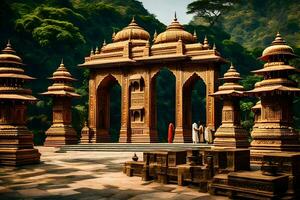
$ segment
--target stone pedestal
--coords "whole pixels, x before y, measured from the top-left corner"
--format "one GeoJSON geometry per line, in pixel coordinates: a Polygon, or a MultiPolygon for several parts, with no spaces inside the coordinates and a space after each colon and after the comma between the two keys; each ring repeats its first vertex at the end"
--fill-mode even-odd
{"type": "Polygon", "coordinates": [[[35,164],[40,162],[40,154],[37,149],[34,149],[33,144],[33,134],[29,131],[25,125],[25,112],[26,108],[25,105],[15,105],[14,103],[10,103],[6,102],[5,104],[0,104],[0,117],[1,115],[0,124],[0,164],[6,165],[10,165],[15,166],[29,164],[35,164]]]}
{"type": "Polygon", "coordinates": [[[76,132],[73,128],[71,124],[72,119],[71,106],[71,98],[65,97],[54,97],[53,116],[53,123],[50,128],[46,131],[46,135],[47,137],[44,146],[51,146],[55,147],[65,145],[73,144],[77,144],[78,142],[78,137],[76,132]]]}

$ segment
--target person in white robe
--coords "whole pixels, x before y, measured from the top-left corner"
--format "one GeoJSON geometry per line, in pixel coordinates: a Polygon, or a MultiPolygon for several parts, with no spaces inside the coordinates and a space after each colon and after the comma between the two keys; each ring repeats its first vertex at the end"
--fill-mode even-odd
{"type": "Polygon", "coordinates": [[[205,143],[208,143],[209,139],[208,133],[209,135],[209,130],[208,129],[210,128],[206,127],[204,129],[204,137],[205,143]]]}
{"type": "Polygon", "coordinates": [[[199,134],[198,133],[199,131],[197,123],[193,123],[192,126],[192,140],[194,144],[197,143],[199,143],[199,134]]]}

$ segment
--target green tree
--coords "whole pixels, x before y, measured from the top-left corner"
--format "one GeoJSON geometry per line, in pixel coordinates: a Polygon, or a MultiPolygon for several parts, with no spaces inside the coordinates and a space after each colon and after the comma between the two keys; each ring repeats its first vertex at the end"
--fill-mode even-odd
{"type": "Polygon", "coordinates": [[[196,0],[188,5],[187,9],[188,9],[187,13],[190,14],[196,14],[198,17],[202,18],[212,26],[217,22],[219,18],[222,14],[230,9],[235,3],[239,2],[239,0],[196,0]]]}

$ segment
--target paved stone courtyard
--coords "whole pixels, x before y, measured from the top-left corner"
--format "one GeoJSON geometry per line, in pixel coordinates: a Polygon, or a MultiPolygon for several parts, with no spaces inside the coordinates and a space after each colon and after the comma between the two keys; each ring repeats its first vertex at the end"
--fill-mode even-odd
{"type": "MultiPolygon", "coordinates": [[[[88,200],[101,199],[127,199],[134,200],[141,199],[145,200],[150,199],[186,199],[184,200],[195,199],[207,200],[214,199],[228,199],[224,197],[212,196],[206,193],[201,193],[195,188],[178,186],[173,184],[163,185],[150,181],[146,182],[142,181],[140,177],[128,177],[122,173],[122,163],[131,159],[133,152],[79,152],[71,151],[64,153],[56,153],[57,149],[49,147],[39,147],[39,150],[42,154],[42,163],[38,165],[34,165],[17,168],[6,167],[0,166],[0,200],[22,199],[26,200],[35,199],[71,199],[69,200],[78,199],[88,200]]],[[[142,153],[137,153],[140,159],[142,159],[142,153]]]]}

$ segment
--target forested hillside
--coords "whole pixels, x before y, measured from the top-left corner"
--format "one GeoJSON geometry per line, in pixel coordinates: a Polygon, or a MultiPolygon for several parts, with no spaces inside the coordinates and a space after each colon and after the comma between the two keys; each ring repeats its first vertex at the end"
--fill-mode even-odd
{"type": "MultiPolygon", "coordinates": [[[[46,90],[50,83],[45,79],[53,74],[63,57],[65,65],[79,81],[75,84],[77,92],[83,96],[80,100],[74,101],[73,112],[73,124],[78,132],[81,128],[83,123],[87,116],[88,93],[87,84],[88,71],[76,66],[84,61],[84,56],[89,54],[91,48],[100,47],[104,40],[111,42],[112,33],[121,29],[126,26],[134,15],[138,24],[144,28],[152,35],[156,29],[159,34],[166,27],[146,10],[138,0],[13,0],[2,0],[0,6],[0,45],[2,49],[9,38],[14,48],[27,65],[25,71],[38,79],[30,84],[34,93],[40,100],[37,104],[30,107],[28,125],[35,134],[37,143],[41,143],[40,137],[50,125],[51,117],[51,100],[37,95],[46,90]]],[[[212,26],[194,20],[190,25],[186,25],[186,29],[190,32],[196,30],[200,43],[207,34],[210,45],[215,44],[222,56],[231,61],[241,73],[244,78],[243,85],[249,90],[258,79],[258,77],[249,76],[250,71],[261,67],[263,65],[257,59],[263,47],[267,46],[273,39],[277,30],[281,31],[289,43],[294,47],[298,47],[300,39],[299,24],[297,9],[299,5],[291,0],[265,1],[253,0],[234,5],[230,10],[220,17],[219,21],[212,26]]],[[[253,104],[253,99],[246,99],[241,105],[243,112],[243,125],[250,130],[252,124],[250,109],[253,104]]],[[[167,120],[171,120],[172,117],[168,116],[169,111],[160,110],[165,120],[160,121],[159,130],[166,131],[167,120]]],[[[158,95],[164,101],[164,95],[170,94],[162,89],[158,95]]],[[[162,83],[172,82],[172,76],[166,76],[162,83]]],[[[173,105],[174,101],[159,102],[163,105],[173,105]]],[[[223,66],[222,71],[228,67],[223,66]]],[[[300,113],[295,117],[300,117],[300,113]]],[[[119,104],[114,106],[118,108],[119,104]]]]}

